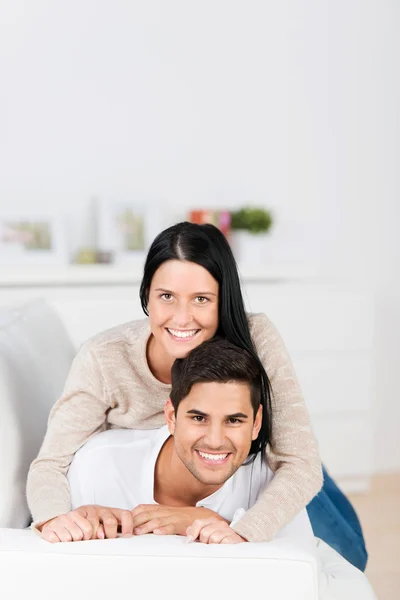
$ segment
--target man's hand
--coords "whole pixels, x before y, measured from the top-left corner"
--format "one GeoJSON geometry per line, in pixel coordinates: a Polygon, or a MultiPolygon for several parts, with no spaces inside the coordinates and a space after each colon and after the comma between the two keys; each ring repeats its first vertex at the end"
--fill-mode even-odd
{"type": "Polygon", "coordinates": [[[140,535],[150,533],[161,535],[175,534],[185,536],[187,528],[197,519],[208,519],[213,518],[217,521],[226,523],[223,518],[213,511],[202,507],[180,507],[152,504],[146,505],[139,505],[132,511],[133,523],[133,534],[140,535]]]}
{"type": "Polygon", "coordinates": [[[94,505],[87,505],[61,515],[52,519],[41,526],[41,536],[46,540],[52,543],[78,541],[94,539],[116,538],[119,526],[123,535],[132,535],[133,529],[133,520],[131,511],[94,505]]]}
{"type": "Polygon", "coordinates": [[[188,527],[186,533],[189,541],[195,541],[197,538],[201,542],[209,544],[234,544],[248,541],[233,530],[225,520],[215,519],[215,517],[195,520],[192,525],[188,527]]]}

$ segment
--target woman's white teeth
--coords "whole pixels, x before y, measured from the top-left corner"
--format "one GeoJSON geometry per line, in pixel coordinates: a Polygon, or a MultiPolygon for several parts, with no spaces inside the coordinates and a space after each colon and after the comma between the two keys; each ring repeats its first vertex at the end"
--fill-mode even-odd
{"type": "Polygon", "coordinates": [[[195,330],[182,331],[170,329],[168,329],[168,332],[173,335],[173,336],[182,338],[186,338],[194,336],[197,332],[199,330],[193,329],[195,330]]]}
{"type": "Polygon", "coordinates": [[[209,454],[202,452],[199,451],[200,456],[208,460],[224,460],[227,456],[229,454],[217,454],[219,455],[213,454],[209,454]]]}

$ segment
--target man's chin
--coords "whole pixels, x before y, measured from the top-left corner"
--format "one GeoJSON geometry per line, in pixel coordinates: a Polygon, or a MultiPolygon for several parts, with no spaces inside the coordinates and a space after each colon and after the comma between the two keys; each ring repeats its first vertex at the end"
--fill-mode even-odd
{"type": "Polygon", "coordinates": [[[231,476],[231,474],[223,473],[213,473],[213,474],[202,472],[197,472],[196,477],[200,483],[204,485],[211,486],[222,486],[231,476]]]}
{"type": "Polygon", "coordinates": [[[201,475],[196,478],[199,481],[204,485],[211,486],[223,486],[225,482],[230,478],[228,477],[222,477],[218,478],[216,477],[212,479],[208,476],[209,477],[206,476],[202,477],[201,475]]]}

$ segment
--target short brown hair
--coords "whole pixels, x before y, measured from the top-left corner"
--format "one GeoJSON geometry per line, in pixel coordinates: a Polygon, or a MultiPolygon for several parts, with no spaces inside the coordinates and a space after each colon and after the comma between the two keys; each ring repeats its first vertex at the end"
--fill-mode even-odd
{"type": "Polygon", "coordinates": [[[252,405],[255,416],[261,403],[261,374],[258,363],[250,353],[223,338],[215,337],[204,342],[194,349],[184,358],[176,359],[171,369],[172,386],[170,397],[176,414],[180,403],[190,392],[193,385],[197,383],[219,382],[223,383],[232,382],[247,383],[250,388],[252,405]]]}

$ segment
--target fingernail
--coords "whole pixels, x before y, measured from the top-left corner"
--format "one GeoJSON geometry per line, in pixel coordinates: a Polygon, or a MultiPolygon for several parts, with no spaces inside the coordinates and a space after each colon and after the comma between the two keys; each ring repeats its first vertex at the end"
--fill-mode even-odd
{"type": "Polygon", "coordinates": [[[134,529],[134,533],[139,534],[141,532],[141,528],[139,527],[134,529]]]}
{"type": "Polygon", "coordinates": [[[186,538],[186,543],[190,543],[194,542],[194,540],[193,536],[189,535],[187,535],[186,538]]]}
{"type": "Polygon", "coordinates": [[[98,538],[100,539],[104,539],[104,532],[101,530],[99,530],[97,536],[98,534],[98,538]]]}

